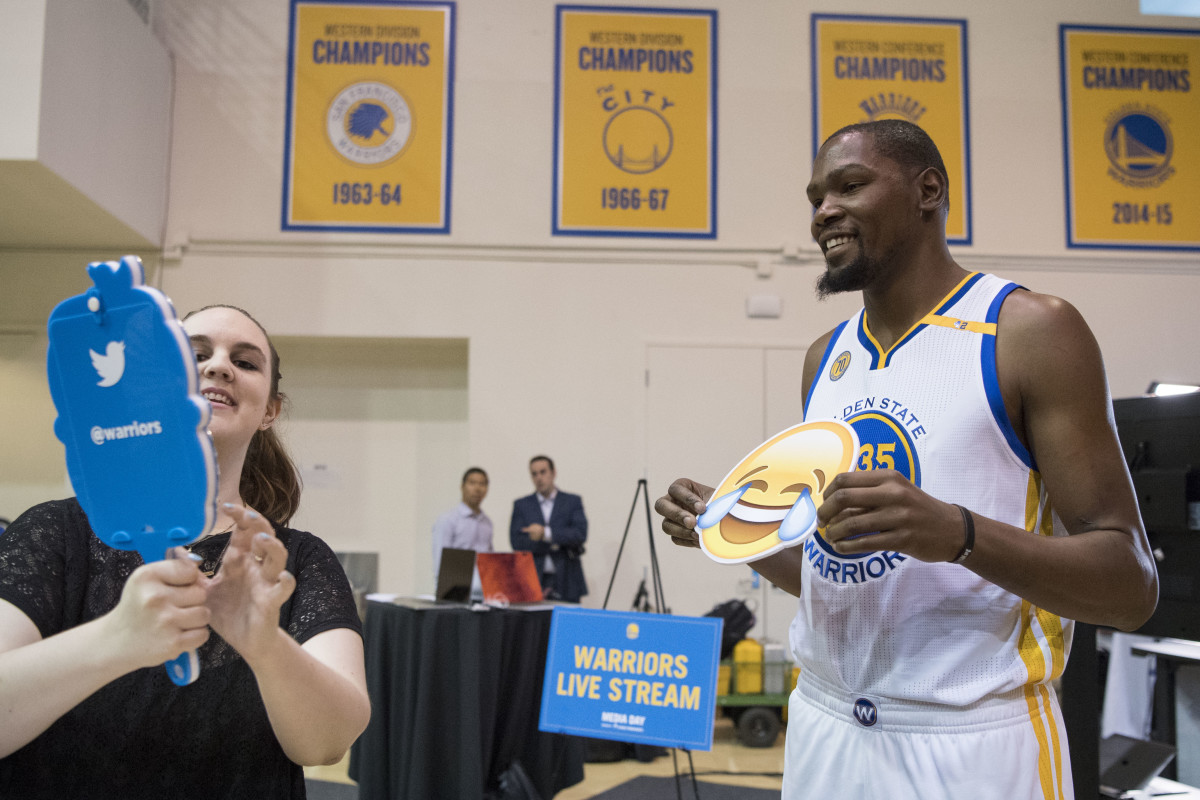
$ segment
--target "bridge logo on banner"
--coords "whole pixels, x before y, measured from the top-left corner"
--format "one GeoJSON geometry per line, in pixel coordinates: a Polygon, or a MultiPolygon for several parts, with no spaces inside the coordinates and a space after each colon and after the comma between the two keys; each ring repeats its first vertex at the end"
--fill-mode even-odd
{"type": "Polygon", "coordinates": [[[711,750],[722,621],[714,617],[701,618],[556,607],[553,614],[543,690],[539,728],[544,731],[696,750],[711,750]]]}

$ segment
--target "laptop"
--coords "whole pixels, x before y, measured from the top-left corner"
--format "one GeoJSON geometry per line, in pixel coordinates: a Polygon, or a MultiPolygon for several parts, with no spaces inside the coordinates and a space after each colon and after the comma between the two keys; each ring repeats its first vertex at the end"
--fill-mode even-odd
{"type": "Polygon", "coordinates": [[[1176,747],[1163,743],[1138,739],[1114,733],[1100,742],[1100,781],[1102,795],[1119,798],[1129,792],[1143,790],[1154,779],[1176,754],[1176,747]]]}
{"type": "Polygon", "coordinates": [[[524,603],[543,603],[543,595],[532,553],[525,551],[500,553],[478,553],[479,571],[485,602],[501,605],[514,605],[524,603]]]}
{"type": "Polygon", "coordinates": [[[475,550],[446,547],[442,549],[435,592],[435,600],[443,602],[464,603],[470,600],[472,582],[477,555],[475,550]]]}

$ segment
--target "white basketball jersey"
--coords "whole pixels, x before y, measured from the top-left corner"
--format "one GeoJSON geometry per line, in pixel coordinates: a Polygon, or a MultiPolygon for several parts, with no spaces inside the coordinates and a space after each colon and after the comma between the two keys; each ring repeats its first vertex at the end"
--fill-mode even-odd
{"type": "MultiPolygon", "coordinates": [[[[886,352],[876,343],[863,310],[836,330],[805,404],[805,419],[840,418],[855,427],[861,442],[858,469],[895,468],[933,497],[1038,535],[1067,535],[1054,515],[1030,452],[1020,443],[1008,419],[1000,393],[995,364],[996,323],[1002,301],[1017,286],[990,275],[972,273],[886,352]]],[[[892,552],[839,556],[818,533],[806,542],[800,610],[791,627],[791,643],[801,669],[831,687],[881,698],[966,706],[1000,695],[1021,696],[1036,706],[1050,681],[1061,674],[1071,642],[1073,622],[1035,607],[959,565],[923,562],[892,552]]]]}

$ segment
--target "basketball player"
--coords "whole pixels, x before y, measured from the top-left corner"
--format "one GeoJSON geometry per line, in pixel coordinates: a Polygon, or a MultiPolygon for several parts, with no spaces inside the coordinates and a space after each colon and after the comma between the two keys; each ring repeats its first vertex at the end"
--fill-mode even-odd
{"type": "MultiPolygon", "coordinates": [[[[819,512],[819,531],[808,542],[754,563],[755,569],[801,599],[790,642],[802,673],[790,703],[783,798],[1003,798],[1072,798],[1071,768],[1061,714],[1051,681],[1063,673],[1076,620],[1130,630],[1148,620],[1157,603],[1157,575],[1113,424],[1101,357],[1095,339],[1077,311],[1068,303],[956,265],[945,243],[948,179],[939,152],[924,131],[905,121],[887,120],[844,127],[821,145],[807,192],[814,209],[812,232],[827,260],[818,295],[861,290],[865,309],[812,344],[804,366],[805,419],[840,418],[855,427],[861,443],[856,471],[830,477],[819,512]]],[[[713,490],[693,481],[679,479],[655,505],[675,543],[696,546],[695,524],[713,490]]]]}

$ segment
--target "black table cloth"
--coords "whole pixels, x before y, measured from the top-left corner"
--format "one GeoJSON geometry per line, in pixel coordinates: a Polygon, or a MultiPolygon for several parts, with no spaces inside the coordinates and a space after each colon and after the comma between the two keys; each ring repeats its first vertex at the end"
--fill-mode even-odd
{"type": "Polygon", "coordinates": [[[483,611],[404,600],[397,604],[369,601],[364,628],[367,682],[372,704],[372,721],[351,750],[350,776],[358,781],[360,800],[397,800],[404,798],[478,800],[496,787],[499,776],[517,760],[544,800],[583,779],[584,745],[578,738],[540,732],[537,727],[551,615],[549,610],[494,609],[483,611]]]}

